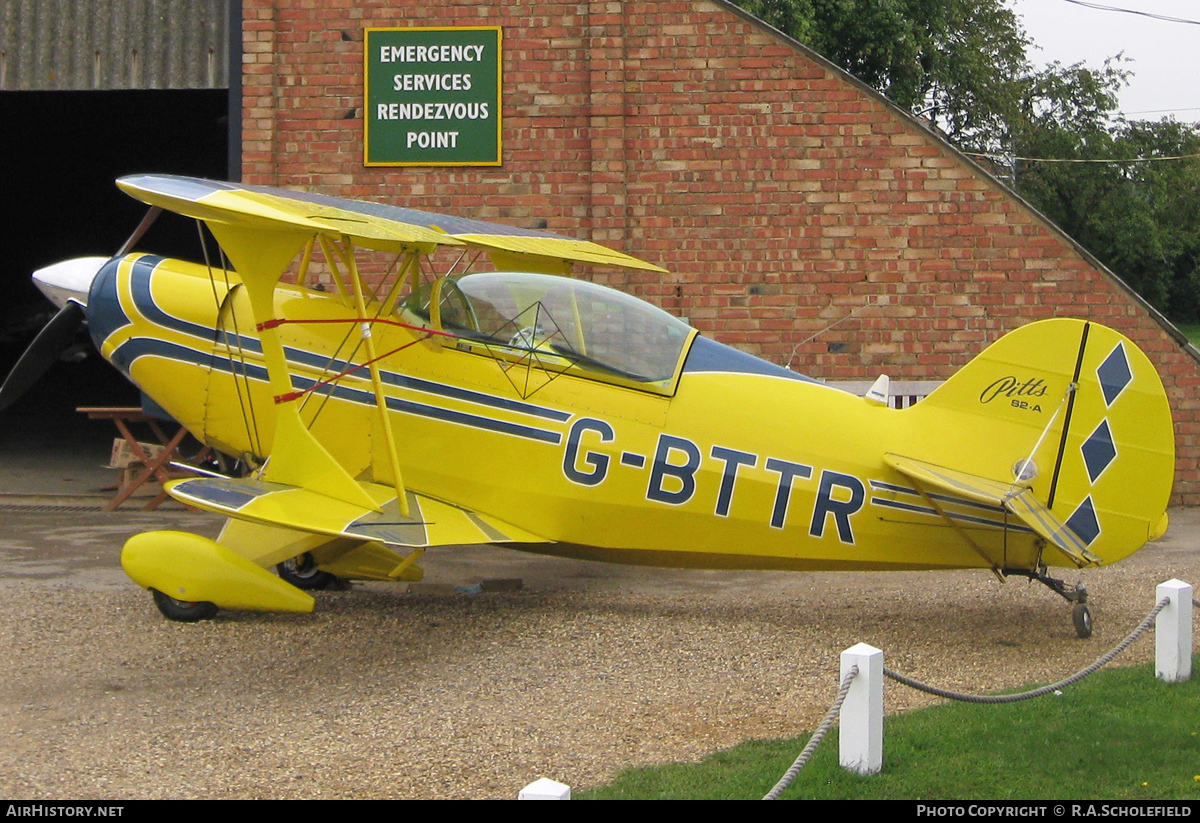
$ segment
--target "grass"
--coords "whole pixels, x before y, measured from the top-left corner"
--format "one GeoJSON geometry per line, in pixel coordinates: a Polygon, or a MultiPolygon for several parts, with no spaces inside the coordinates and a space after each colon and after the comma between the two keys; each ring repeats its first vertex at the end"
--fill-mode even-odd
{"type": "Polygon", "coordinates": [[[1188,338],[1194,345],[1200,346],[1200,323],[1189,323],[1191,324],[1176,323],[1176,325],[1188,338]]]}
{"type": "MultiPolygon", "coordinates": [[[[1101,671],[1062,693],[1008,705],[979,705],[956,702],[886,719],[883,772],[873,776],[852,775],[838,767],[837,729],[832,730],[782,798],[787,799],[1031,800],[1035,799],[1198,800],[1200,792],[1200,668],[1189,682],[1169,685],[1156,681],[1152,665],[1101,671]]],[[[574,793],[580,799],[759,799],[773,787],[808,741],[807,735],[790,740],[750,742],[713,755],[703,762],[626,770],[610,785],[574,793]]],[[[889,681],[887,689],[905,688],[889,681]]]]}

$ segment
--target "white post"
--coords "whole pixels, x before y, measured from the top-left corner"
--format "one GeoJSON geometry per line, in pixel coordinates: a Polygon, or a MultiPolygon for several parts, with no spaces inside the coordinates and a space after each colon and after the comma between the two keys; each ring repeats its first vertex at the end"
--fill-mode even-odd
{"type": "Polygon", "coordinates": [[[544,777],[529,784],[519,792],[518,800],[571,800],[571,790],[569,786],[544,777]]]}
{"type": "Polygon", "coordinates": [[[1158,586],[1156,590],[1156,603],[1168,596],[1172,601],[1157,615],[1155,624],[1156,642],[1156,678],[1168,683],[1182,682],[1190,679],[1192,663],[1192,643],[1193,587],[1177,579],[1173,579],[1158,586]]]}
{"type": "Polygon", "coordinates": [[[882,768],[883,738],[883,651],[861,642],[841,654],[841,683],[853,665],[858,665],[858,673],[852,682],[840,712],[840,764],[843,769],[861,774],[878,774],[882,768]]]}

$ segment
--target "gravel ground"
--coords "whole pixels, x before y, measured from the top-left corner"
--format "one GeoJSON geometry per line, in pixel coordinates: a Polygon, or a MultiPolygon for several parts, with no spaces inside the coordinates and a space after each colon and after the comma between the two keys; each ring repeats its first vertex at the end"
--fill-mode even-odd
{"type": "MultiPolygon", "coordinates": [[[[701,757],[748,739],[799,735],[814,728],[836,693],[839,651],[862,640],[884,649],[888,666],[945,687],[977,692],[1057,679],[1080,669],[1119,641],[1153,607],[1154,585],[1172,577],[1200,581],[1200,511],[1176,510],[1168,537],[1115,567],[1086,572],[1097,630],[1089,642],[1075,639],[1068,606],[1042,587],[1014,580],[1000,586],[987,572],[836,574],[679,572],[587,564],[481,547],[432,549],[426,557],[427,580],[467,584],[483,578],[522,578],[524,589],[510,593],[420,594],[377,583],[319,595],[316,613],[304,616],[227,613],[198,625],[168,623],[115,565],[123,535],[150,527],[214,532],[217,524],[203,515],[9,512],[0,516],[0,762],[0,796],[31,799],[240,798],[514,798],[521,787],[542,775],[582,788],[605,781],[627,766],[701,757]]],[[[932,699],[890,682],[885,695],[889,712],[927,705],[932,699]]],[[[1116,661],[1122,666],[1153,659],[1153,643],[1143,639],[1116,661]]]]}

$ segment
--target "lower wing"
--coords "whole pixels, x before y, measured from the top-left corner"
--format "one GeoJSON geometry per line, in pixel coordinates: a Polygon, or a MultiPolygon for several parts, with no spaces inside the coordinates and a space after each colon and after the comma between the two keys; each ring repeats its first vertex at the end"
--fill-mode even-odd
{"type": "Polygon", "coordinates": [[[442,545],[515,542],[526,543],[543,543],[551,541],[498,519],[411,491],[407,492],[409,516],[402,515],[393,487],[367,482],[358,483],[368,495],[379,503],[380,512],[335,499],[305,488],[262,480],[202,477],[180,480],[167,484],[171,495],[184,503],[244,521],[322,535],[378,542],[386,545],[420,548],[442,545]]]}

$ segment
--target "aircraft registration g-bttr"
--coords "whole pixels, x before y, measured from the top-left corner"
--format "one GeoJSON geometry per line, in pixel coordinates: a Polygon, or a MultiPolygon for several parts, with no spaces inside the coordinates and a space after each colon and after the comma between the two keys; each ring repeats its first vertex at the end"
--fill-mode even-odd
{"type": "Polygon", "coordinates": [[[419,580],[417,560],[428,546],[490,542],[544,554],[670,567],[818,570],[986,569],[1038,579],[1074,603],[1079,634],[1091,633],[1085,590],[1047,576],[1049,566],[1079,568],[1118,561],[1163,533],[1175,462],[1171,415],[1157,371],[1134,343],[1100,324],[1065,318],[1034,323],[1004,336],[923,401],[905,410],[890,409],[874,394],[855,397],[701,336],[682,321],[636,298],[568,276],[573,263],[660,269],[586,241],[384,205],[262,187],[148,174],[123,178],[117,184],[136,199],[205,222],[231,264],[189,262],[130,252],[60,264],[37,275],[45,284],[83,277],[74,288],[100,352],[197,437],[258,467],[249,478],[199,477],[171,483],[174,498],[229,517],[218,540],[177,532],[150,532],[130,539],[121,556],[126,570],[173,620],[207,619],[220,608],[309,611],[312,588],[334,576],[378,580],[419,580]],[[452,270],[449,276],[427,276],[430,254],[442,247],[460,247],[460,260],[488,259],[494,271],[452,270]],[[386,252],[392,268],[373,291],[357,270],[358,251],[386,252]],[[323,260],[337,291],[309,287],[313,259],[323,260]]]}

